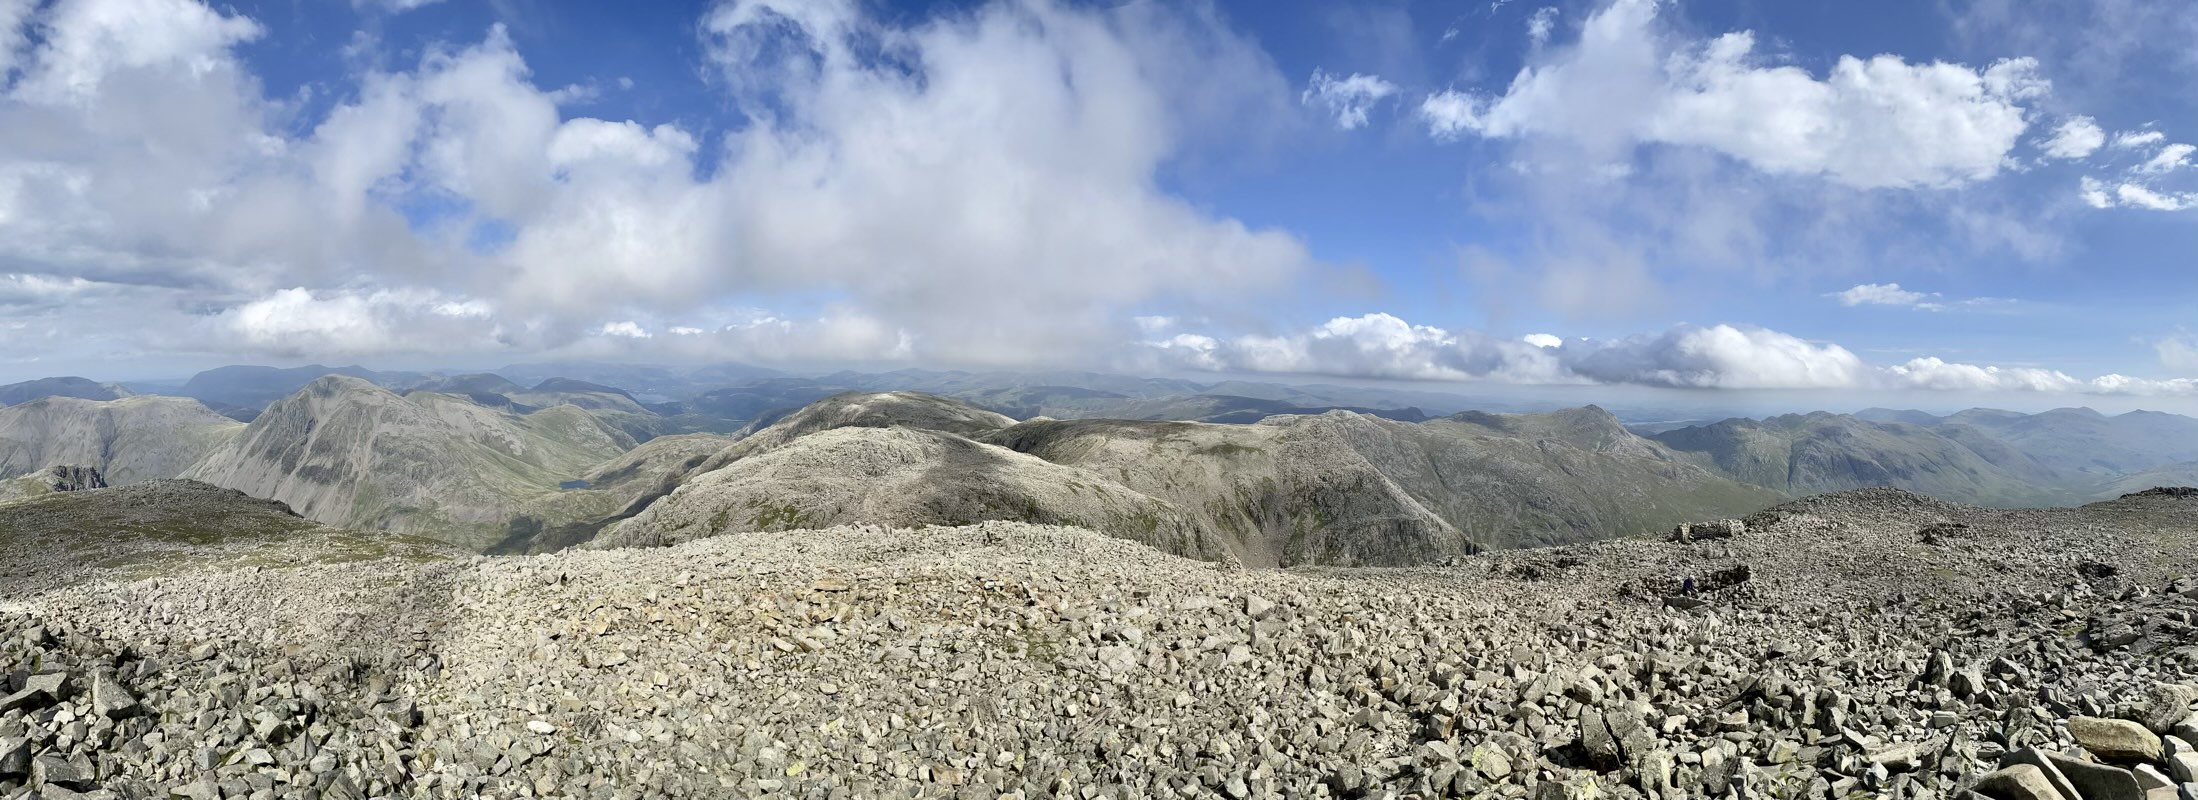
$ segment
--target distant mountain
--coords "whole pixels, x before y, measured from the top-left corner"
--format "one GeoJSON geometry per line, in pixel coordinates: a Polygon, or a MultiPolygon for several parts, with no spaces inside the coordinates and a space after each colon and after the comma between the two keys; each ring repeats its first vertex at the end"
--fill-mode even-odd
{"type": "Polygon", "coordinates": [[[525,391],[526,387],[494,373],[475,373],[450,376],[434,376],[412,386],[404,387],[409,390],[437,392],[451,394],[500,394],[505,395],[525,391]]]}
{"type": "Polygon", "coordinates": [[[1593,408],[1540,417],[1480,415],[1412,424],[1345,411],[1274,417],[1250,425],[1124,420],[1058,420],[1021,423],[953,399],[913,392],[837,395],[771,421],[695,467],[677,489],[630,518],[606,528],[589,546],[666,544],[726,532],[799,528],[846,523],[906,525],[1004,519],[1078,525],[1204,559],[1230,555],[1252,564],[1414,564],[1461,556],[1484,546],[1513,546],[1641,533],[1691,519],[1749,513],[1783,496],[1715,476],[1626,431],[1608,414],[1593,408]]]}
{"type": "Polygon", "coordinates": [[[1943,421],[1943,417],[1918,410],[1903,410],[1879,408],[1869,408],[1855,413],[1853,416],[1859,419],[1872,422],[1893,422],[1923,426],[1935,426],[1943,421]]]}
{"type": "Polygon", "coordinates": [[[497,369],[496,373],[522,383],[535,384],[551,379],[569,379],[618,388],[655,402],[688,397],[701,392],[744,381],[774,377],[784,374],[776,370],[729,362],[694,368],[679,368],[655,365],[567,361],[514,364],[497,369]]]}
{"type": "Polygon", "coordinates": [[[185,382],[179,391],[182,395],[204,401],[211,405],[256,410],[297,391],[308,383],[327,375],[342,375],[361,379],[384,387],[395,388],[420,383],[428,379],[424,374],[407,372],[380,372],[357,366],[329,367],[316,364],[294,368],[282,368],[242,365],[225,366],[198,373],[185,382]]]}
{"type": "Polygon", "coordinates": [[[969,439],[964,434],[988,432],[1014,423],[1006,417],[935,396],[900,393],[839,395],[812,405],[746,437],[697,468],[677,489],[589,543],[591,547],[659,546],[727,533],[828,527],[841,524],[962,525],[1001,519],[1079,526],[1193,557],[1219,559],[1230,551],[1175,506],[1124,487],[1103,476],[969,439]]]}
{"type": "Polygon", "coordinates": [[[686,400],[652,407],[664,415],[694,414],[744,422],[753,420],[769,412],[796,409],[821,399],[851,390],[804,378],[779,377],[744,381],[734,386],[709,390],[686,400]]]}
{"type": "Polygon", "coordinates": [[[306,517],[326,524],[428,534],[478,550],[506,537],[513,520],[523,517],[558,521],[611,513],[616,499],[560,492],[559,486],[633,447],[632,439],[575,406],[557,406],[523,414],[480,406],[461,396],[419,391],[401,396],[360,378],[324,376],[269,406],[243,433],[193,467],[183,476],[285,502],[306,517]]]}
{"type": "Polygon", "coordinates": [[[1940,426],[1964,425],[1977,428],[2057,469],[2107,478],[2179,462],[2198,461],[2198,419],[2143,410],[2109,417],[2089,408],[2066,408],[2029,414],[1975,408],[1945,417],[1940,426]]]}
{"type": "Polygon", "coordinates": [[[151,479],[176,477],[199,459],[239,434],[246,426],[212,411],[195,399],[138,395],[108,402],[54,396],[0,409],[0,475],[12,476],[61,465],[98,468],[107,482],[117,486],[151,479]]]}
{"type": "Polygon", "coordinates": [[[1872,408],[1850,416],[1817,412],[1758,420],[1739,418],[1664,432],[1654,438],[1740,480],[1798,494],[1887,485],[1958,502],[1997,506],[2059,505],[2111,498],[2159,482],[2169,486],[2190,475],[2185,465],[2198,462],[2198,418],[2142,410],[2111,416],[2086,408],[2065,408],[2032,414],[1994,409],[1970,409],[1943,417],[1919,411],[1872,408]]]}
{"type": "Polygon", "coordinates": [[[1959,427],[1928,427],[1899,422],[1875,422],[1852,416],[1818,412],[1805,415],[1784,415],[1763,420],[1735,419],[1660,433],[1652,438],[1734,479],[1797,495],[1813,494],[1877,486],[1891,486],[1955,501],[2003,506],[2052,504],[2081,499],[2067,488],[2070,482],[2055,469],[2006,444],[1959,427]]]}
{"type": "Polygon", "coordinates": [[[1745,513],[1778,501],[1782,495],[1715,476],[1624,430],[1615,418],[1592,407],[1540,415],[1463,414],[1413,425],[1340,410],[1311,416],[1272,417],[1250,426],[1093,420],[1023,423],[989,438],[1011,448],[1114,477],[1128,486],[1173,501],[1234,538],[1248,563],[1411,564],[1439,560],[1483,547],[1517,547],[1635,535],[1690,520],[1745,513]]]}
{"type": "Polygon", "coordinates": [[[0,406],[16,405],[47,397],[66,397],[93,400],[113,400],[131,396],[135,393],[117,384],[95,382],[85,378],[72,376],[68,377],[51,377],[0,386],[0,406]]]}

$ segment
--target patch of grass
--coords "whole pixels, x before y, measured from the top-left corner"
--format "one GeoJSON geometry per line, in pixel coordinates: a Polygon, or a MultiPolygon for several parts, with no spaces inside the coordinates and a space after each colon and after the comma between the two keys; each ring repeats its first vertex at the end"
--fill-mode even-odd
{"type": "Polygon", "coordinates": [[[795,506],[790,504],[779,506],[765,506],[757,510],[750,521],[754,529],[762,531],[784,531],[815,527],[820,520],[795,506]]]}

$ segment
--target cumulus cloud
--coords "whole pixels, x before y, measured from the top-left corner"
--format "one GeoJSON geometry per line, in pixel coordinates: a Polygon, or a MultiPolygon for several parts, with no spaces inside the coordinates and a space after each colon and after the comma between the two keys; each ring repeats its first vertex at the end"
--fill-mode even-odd
{"type": "Polygon", "coordinates": [[[2042,141],[2039,146],[2047,157],[2059,159],[2081,159],[2091,155],[2103,147],[2106,141],[2105,132],[2098,126],[2093,118],[2086,116],[2075,116],[2063,121],[2054,131],[2051,136],[2042,141]]]}
{"type": "Polygon", "coordinates": [[[2138,182],[2126,181],[2110,184],[2087,175],[2079,180],[2079,197],[2090,207],[2101,209],[2116,208],[2129,208],[2154,211],[2179,211],[2198,208],[2198,192],[2183,192],[2159,190],[2138,182]]]}
{"type": "Polygon", "coordinates": [[[0,239],[9,242],[10,270],[160,288],[171,312],[212,318],[201,330],[230,340],[187,345],[238,353],[364,352],[601,346],[603,320],[702,318],[718,304],[838,303],[833,325],[798,323],[768,329],[654,338],[802,346],[791,337],[811,331],[943,362],[985,364],[1082,357],[1135,335],[1125,309],[1224,307],[1281,287],[1317,265],[1296,237],[1215,214],[1168,193],[1156,176],[1163,165],[1287,110],[1296,94],[1262,51],[1204,11],[1151,5],[1101,9],[1007,0],[922,19],[874,17],[856,3],[723,0],[698,25],[718,89],[752,121],[713,144],[674,122],[592,118],[574,111],[575,93],[538,84],[526,59],[500,26],[468,46],[429,46],[414,66],[355,75],[323,117],[301,119],[289,98],[269,98],[234,50],[266,33],[256,21],[194,0],[0,0],[0,52],[23,69],[0,97],[0,239]],[[460,335],[425,337],[388,326],[410,314],[443,325],[398,297],[475,297],[496,315],[460,335]]]}
{"type": "Polygon", "coordinates": [[[260,352],[287,357],[445,352],[459,341],[474,350],[496,350],[505,347],[504,334],[487,302],[420,291],[312,291],[301,287],[281,290],[214,315],[206,325],[216,345],[235,343],[260,352]]]}
{"type": "Polygon", "coordinates": [[[2009,391],[2104,394],[2198,394],[2198,380],[2150,380],[2111,375],[2085,380],[2050,370],[1955,363],[1928,357],[1893,365],[1872,365],[1844,347],[1762,328],[1724,324],[1708,326],[1681,325],[1660,333],[1612,340],[1564,339],[1543,333],[1508,340],[1473,331],[1415,325],[1388,314],[1338,318],[1294,334],[1220,337],[1185,332],[1144,343],[1163,366],[1204,371],[1286,373],[1442,381],[1473,380],[1537,384],[1598,383],[1693,389],[1903,389],[1945,391],[2009,391]]]}
{"type": "Polygon", "coordinates": [[[1940,62],[1911,64],[1897,56],[1841,57],[1824,77],[1758,57],[1753,32],[1733,32],[1705,41],[1687,41],[1665,33],[1657,26],[1658,0],[1618,0],[1587,19],[1578,42],[1519,72],[1502,94],[1483,98],[1477,107],[1448,98],[1421,113],[1438,136],[1465,130],[1486,138],[1551,137],[1575,142],[1610,159],[1641,145],[1699,147],[1731,157],[1766,173],[1814,175],[1859,188],[1951,186],[1994,177],[2028,125],[2023,104],[2050,89],[2031,59],[2011,58],[1980,69],[1940,62]]]}
{"type": "Polygon", "coordinates": [[[2144,130],[2140,131],[2129,131],[2118,133],[2112,141],[2112,146],[2118,149],[2132,149],[2149,146],[2165,140],[2165,133],[2155,130],[2144,130]]]}
{"type": "Polygon", "coordinates": [[[1469,93],[1453,90],[1446,90],[1429,95],[1424,99],[1416,112],[1427,127],[1431,136],[1439,140],[1453,140],[1479,129],[1482,102],[1469,93]]]}
{"type": "Polygon", "coordinates": [[[1398,92],[1398,86],[1375,75],[1353,73],[1346,77],[1339,77],[1316,68],[1301,96],[1301,102],[1308,106],[1316,107],[1333,117],[1338,128],[1348,130],[1364,127],[1368,122],[1368,113],[1376,104],[1398,92]]]}
{"type": "Polygon", "coordinates": [[[1913,307],[1934,310],[1940,307],[1937,303],[1930,302],[1930,298],[1937,297],[1936,293],[1915,292],[1902,289],[1898,283],[1860,284],[1849,289],[1827,295],[1838,300],[1843,306],[1880,305],[1913,307]]]}
{"type": "Polygon", "coordinates": [[[2136,172],[2152,174],[2164,173],[2190,166],[2190,157],[2194,152],[2198,152],[2198,146],[2182,143],[2175,143],[2163,147],[2144,163],[2136,167],[2136,172]]]}

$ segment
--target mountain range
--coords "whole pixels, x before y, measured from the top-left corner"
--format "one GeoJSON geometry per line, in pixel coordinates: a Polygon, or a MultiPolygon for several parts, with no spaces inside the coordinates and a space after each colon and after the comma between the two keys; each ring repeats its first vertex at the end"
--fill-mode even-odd
{"type": "Polygon", "coordinates": [[[575,363],[471,374],[380,372],[353,367],[217,368],[176,386],[201,398],[132,394],[135,389],[70,377],[8,386],[26,401],[0,409],[0,476],[31,495],[68,481],[40,472],[56,466],[91,469],[116,486],[177,476],[281,502],[307,519],[338,528],[426,535],[475,551],[506,552],[663,545],[726,534],[866,524],[902,527],[1006,520],[1089,528],[1186,556],[1256,565],[1391,565],[1441,562],[1485,549],[1562,544],[1646,533],[1686,521],[1743,515],[1790,497],[1874,486],[1894,486],[1947,500],[2003,507],[2081,503],[2159,485],[2198,484],[2198,420],[2171,414],[2063,409],[2035,414],[1976,409],[1943,416],[1908,410],[1797,414],[1635,431],[1598,406],[1534,413],[1458,410],[1439,393],[1058,373],[893,372],[795,376],[725,364],[704,371],[575,363]],[[113,397],[26,396],[42,389],[113,397]],[[642,380],[643,391],[598,379],[642,380]],[[585,377],[544,374],[568,367],[585,377]]]}

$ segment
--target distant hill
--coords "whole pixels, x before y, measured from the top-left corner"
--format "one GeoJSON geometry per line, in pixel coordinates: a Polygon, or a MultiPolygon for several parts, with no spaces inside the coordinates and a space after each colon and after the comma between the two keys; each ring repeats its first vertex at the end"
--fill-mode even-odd
{"type": "Polygon", "coordinates": [[[1750,512],[1783,498],[1781,494],[1719,478],[1628,432],[1596,408],[1539,417],[1474,416],[1413,424],[1344,411],[1272,418],[1250,425],[1123,420],[1058,420],[1021,423],[952,399],[913,392],[836,395],[770,422],[697,465],[678,489],[604,532],[591,546],[670,543],[721,533],[851,523],[908,525],[1000,519],[1074,524],[1206,559],[1228,554],[1251,564],[1412,564],[1460,556],[1485,546],[1510,546],[1641,533],[1686,520],[1750,512]]]}
{"type": "Polygon", "coordinates": [[[323,526],[300,517],[283,504],[194,481],[156,480],[120,487],[46,493],[0,505],[0,551],[9,555],[0,565],[0,585],[11,598],[100,577],[127,581],[159,576],[198,574],[253,567],[352,562],[394,556],[414,560],[443,559],[460,554],[446,545],[400,534],[347,530],[323,526]]]}
{"type": "Polygon", "coordinates": [[[1820,412],[1803,415],[1784,415],[1763,420],[1735,419],[1660,433],[1652,438],[1730,477],[1798,496],[1876,486],[1892,486],[1947,499],[1998,506],[2055,504],[2075,499],[2062,475],[2026,454],[1989,438],[1967,437],[1968,431],[1914,425],[1901,422],[1875,422],[1852,416],[1820,412]]]}
{"type": "Polygon", "coordinates": [[[1077,526],[1193,557],[1218,560],[1230,551],[1173,505],[1122,486],[1090,471],[1064,466],[941,431],[896,427],[844,427],[808,433],[688,479],[675,491],[589,545],[594,547],[659,546],[728,533],[820,528],[844,524],[963,525],[1002,519],[1077,526]]]}
{"type": "Polygon", "coordinates": [[[70,376],[44,378],[0,386],[0,406],[16,405],[47,397],[64,397],[94,400],[113,400],[133,396],[132,392],[118,384],[95,382],[85,378],[70,376]]]}
{"type": "Polygon", "coordinates": [[[616,503],[596,496],[561,494],[559,486],[633,447],[633,440],[574,406],[557,406],[525,414],[484,407],[460,396],[421,391],[400,396],[360,378],[324,376],[268,407],[244,432],[185,473],[187,477],[285,502],[304,516],[327,524],[430,534],[476,549],[503,539],[512,521],[522,516],[559,520],[609,513],[616,503]]]}
{"type": "Polygon", "coordinates": [[[1249,563],[1410,564],[1439,560],[1483,547],[1517,547],[1639,534],[1689,520],[1745,513],[1778,501],[1782,495],[1717,477],[1626,431],[1609,414],[1590,408],[1540,415],[1462,415],[1413,424],[1342,411],[1272,418],[1250,425],[1085,420],[1023,423],[989,439],[1061,463],[1083,466],[1184,507],[1235,538],[1249,563]]]}
{"type": "Polygon", "coordinates": [[[171,397],[139,396],[107,401],[50,397],[0,409],[0,475],[18,475],[58,465],[83,466],[97,468],[111,485],[178,476],[199,459],[236,436],[246,426],[215,413],[195,399],[171,397]]]}
{"type": "Polygon", "coordinates": [[[2087,408],[2065,408],[2032,414],[1994,409],[1972,409],[1944,416],[1909,410],[1869,409],[1850,416],[1821,412],[1756,420],[1739,418],[1663,432],[1654,438],[1735,479],[1799,494],[1888,485],[1951,501],[2001,507],[2069,504],[2109,498],[2158,482],[2188,482],[2187,464],[2198,463],[2198,419],[2146,410],[2108,416],[2087,408]]]}

